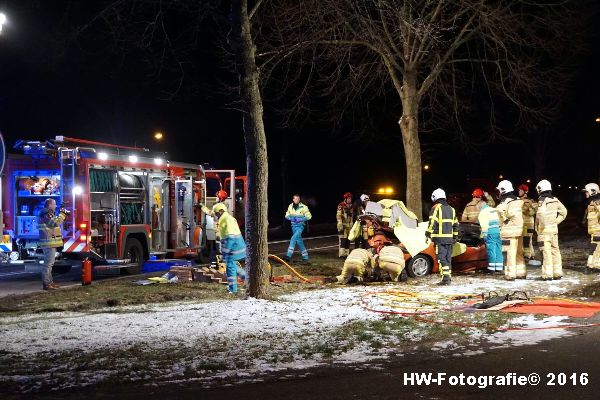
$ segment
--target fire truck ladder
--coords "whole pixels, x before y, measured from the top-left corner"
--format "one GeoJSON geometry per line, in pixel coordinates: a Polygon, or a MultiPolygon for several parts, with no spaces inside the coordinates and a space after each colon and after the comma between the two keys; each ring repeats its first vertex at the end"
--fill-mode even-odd
{"type": "Polygon", "coordinates": [[[67,209],[71,212],[70,216],[65,219],[63,226],[64,232],[66,236],[74,238],[75,236],[75,195],[73,192],[75,185],[75,173],[76,151],[75,149],[59,148],[59,156],[61,172],[61,203],[60,207],[67,209]]]}

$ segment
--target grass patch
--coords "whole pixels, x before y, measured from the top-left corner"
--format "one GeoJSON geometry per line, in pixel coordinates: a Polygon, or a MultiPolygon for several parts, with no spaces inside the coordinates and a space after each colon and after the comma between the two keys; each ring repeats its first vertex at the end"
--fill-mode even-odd
{"type": "Polygon", "coordinates": [[[226,298],[226,287],[222,285],[194,282],[189,282],[174,284],[160,284],[145,286],[132,285],[131,279],[117,279],[108,281],[99,281],[90,286],[69,288],[48,292],[41,292],[22,295],[13,295],[0,298],[0,313],[10,313],[15,314],[71,311],[75,312],[93,310],[108,307],[112,307],[181,301],[201,301],[221,299],[226,298]]]}

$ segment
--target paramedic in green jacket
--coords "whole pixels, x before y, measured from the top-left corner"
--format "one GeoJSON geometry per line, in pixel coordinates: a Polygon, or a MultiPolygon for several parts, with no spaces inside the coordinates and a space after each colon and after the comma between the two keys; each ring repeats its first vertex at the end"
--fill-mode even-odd
{"type": "Polygon", "coordinates": [[[53,282],[52,269],[55,262],[56,249],[63,247],[62,233],[60,226],[62,224],[69,212],[63,209],[56,216],[56,203],[54,199],[49,198],[44,201],[44,208],[38,216],[39,246],[43,251],[44,257],[44,262],[42,272],[42,284],[44,290],[55,290],[60,287],[53,282]]]}
{"type": "Polygon", "coordinates": [[[307,206],[300,202],[300,196],[296,193],[293,197],[293,201],[289,206],[285,215],[285,218],[291,222],[292,233],[293,233],[288,249],[286,259],[290,262],[296,245],[297,245],[301,253],[304,262],[309,262],[309,256],[302,240],[302,235],[306,222],[310,220],[312,216],[307,206]]]}

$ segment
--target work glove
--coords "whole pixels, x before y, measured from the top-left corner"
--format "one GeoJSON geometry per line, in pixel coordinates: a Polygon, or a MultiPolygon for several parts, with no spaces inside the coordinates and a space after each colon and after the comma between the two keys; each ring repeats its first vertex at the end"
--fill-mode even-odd
{"type": "Polygon", "coordinates": [[[339,234],[343,233],[343,224],[339,223],[337,225],[337,230],[339,234]]]}

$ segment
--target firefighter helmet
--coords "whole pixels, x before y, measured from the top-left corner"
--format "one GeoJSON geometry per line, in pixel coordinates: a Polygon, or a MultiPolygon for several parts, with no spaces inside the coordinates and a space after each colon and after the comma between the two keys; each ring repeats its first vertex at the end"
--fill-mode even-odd
{"type": "Polygon", "coordinates": [[[526,193],[528,193],[529,189],[528,185],[524,184],[522,184],[518,186],[518,189],[524,191],[526,193]]]}
{"type": "Polygon", "coordinates": [[[539,181],[536,187],[538,194],[545,191],[551,191],[552,189],[551,183],[547,180],[544,179],[544,180],[539,181]]]}
{"type": "Polygon", "coordinates": [[[227,207],[225,204],[221,203],[217,203],[213,208],[213,212],[217,213],[218,212],[228,212],[227,207]]]}
{"type": "Polygon", "coordinates": [[[432,201],[435,202],[440,199],[446,199],[446,195],[445,191],[440,188],[434,190],[431,196],[432,201]]]}
{"type": "Polygon", "coordinates": [[[514,190],[513,186],[511,182],[507,180],[502,180],[498,185],[496,189],[498,189],[501,195],[503,195],[507,193],[513,192],[514,190]]]}
{"type": "Polygon", "coordinates": [[[228,193],[225,191],[221,189],[216,194],[216,198],[217,196],[218,200],[222,202],[228,198],[228,193]]]}
{"type": "Polygon", "coordinates": [[[476,198],[480,198],[483,197],[484,193],[482,189],[478,188],[475,188],[472,193],[472,197],[476,198]]]}
{"type": "Polygon", "coordinates": [[[591,195],[599,194],[600,192],[600,188],[598,184],[594,183],[590,183],[586,184],[583,190],[585,192],[591,195]]]}
{"type": "Polygon", "coordinates": [[[365,194],[363,194],[360,196],[360,200],[363,202],[369,201],[370,199],[369,195],[365,194]]]}
{"type": "Polygon", "coordinates": [[[345,194],[344,192],[343,198],[345,199],[349,198],[351,199],[352,197],[352,193],[348,192],[346,192],[345,194]]]}

